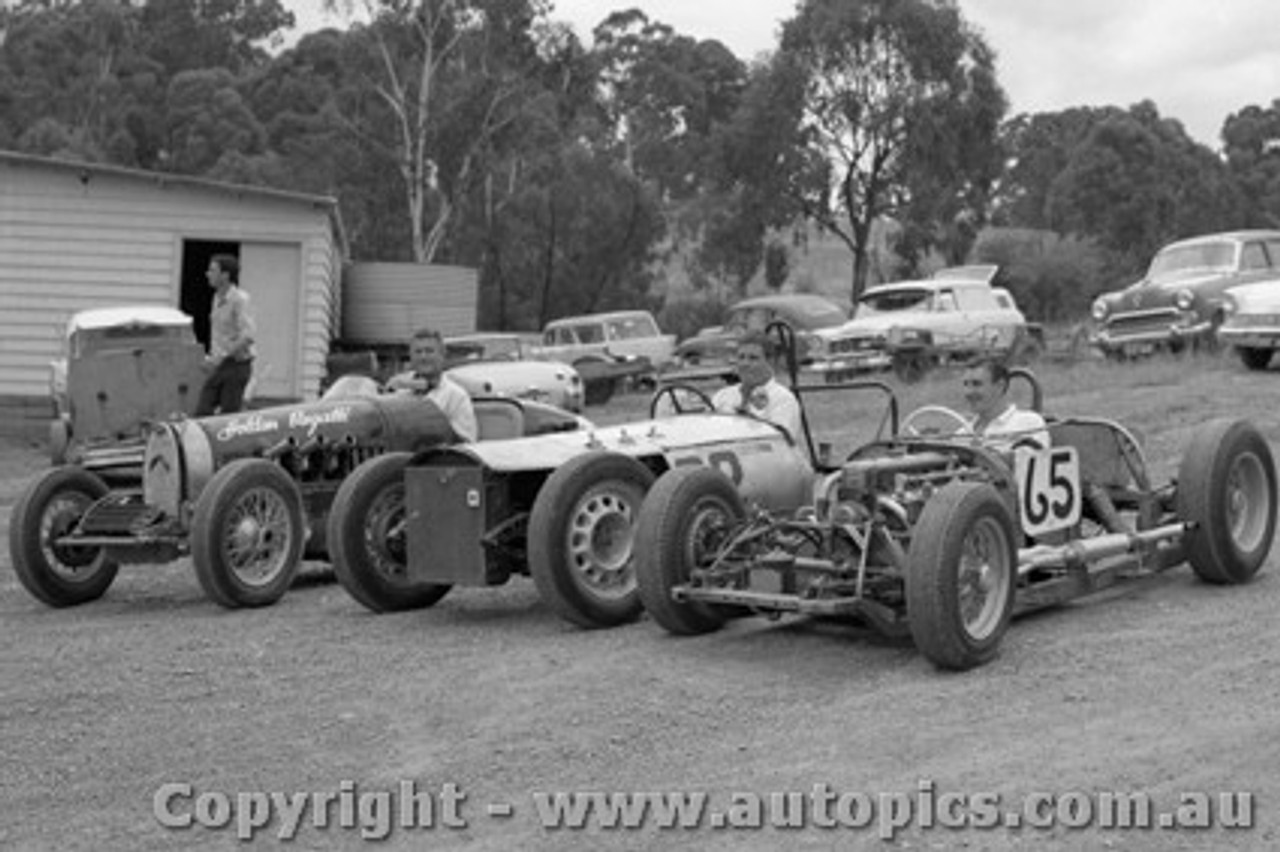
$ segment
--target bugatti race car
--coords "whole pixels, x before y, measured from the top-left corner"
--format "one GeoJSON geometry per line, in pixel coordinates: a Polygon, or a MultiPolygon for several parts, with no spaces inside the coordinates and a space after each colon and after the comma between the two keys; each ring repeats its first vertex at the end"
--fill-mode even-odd
{"type": "MultiPolygon", "coordinates": [[[[1212,584],[1245,583],[1259,570],[1270,551],[1276,525],[1276,473],[1271,450],[1256,428],[1246,421],[1214,420],[1195,429],[1174,483],[1154,486],[1139,442],[1131,431],[1110,419],[1047,416],[1051,445],[1008,453],[988,448],[966,433],[968,420],[944,407],[927,406],[897,423],[896,402],[888,385],[861,383],[890,396],[884,434],[854,449],[840,464],[815,464],[804,500],[764,506],[716,467],[674,467],[655,480],[639,511],[635,531],[636,571],[641,601],[656,623],[674,635],[713,632],[735,616],[795,613],[849,618],[889,634],[911,637],[926,658],[940,668],[964,670],[992,659],[1014,614],[1050,606],[1189,561],[1196,575],[1212,584]]],[[[1015,370],[1031,387],[1038,407],[1041,394],[1030,372],[1015,370]]]]}
{"type": "Polygon", "coordinates": [[[452,587],[501,585],[514,575],[531,575],[541,596],[568,622],[589,628],[617,625],[635,619],[642,611],[631,560],[632,529],[646,492],[656,477],[671,469],[708,466],[723,471],[746,498],[777,510],[796,505],[807,495],[812,474],[807,450],[779,428],[744,415],[689,411],[660,417],[663,406],[683,393],[705,398],[698,390],[673,388],[654,395],[648,420],[585,431],[435,448],[419,453],[388,453],[361,465],[341,484],[329,516],[327,537],[337,578],[355,599],[376,613],[426,607],[438,602],[452,587]]]}
{"type": "MultiPolygon", "coordinates": [[[[374,380],[350,375],[337,381],[319,401],[196,419],[179,419],[152,425],[143,455],[141,488],[113,490],[93,472],[81,466],[57,466],[37,478],[20,497],[11,515],[9,535],[11,561],[22,584],[33,596],[52,606],[70,606],[99,598],[111,584],[121,563],[162,563],[190,554],[201,586],[211,599],[228,608],[271,605],[287,591],[304,555],[321,559],[327,552],[325,517],[343,478],[363,463],[380,456],[419,451],[454,438],[446,418],[433,403],[418,397],[379,393],[374,380]]],[[[561,409],[525,400],[497,398],[474,400],[481,439],[577,430],[587,422],[561,409]]]]}

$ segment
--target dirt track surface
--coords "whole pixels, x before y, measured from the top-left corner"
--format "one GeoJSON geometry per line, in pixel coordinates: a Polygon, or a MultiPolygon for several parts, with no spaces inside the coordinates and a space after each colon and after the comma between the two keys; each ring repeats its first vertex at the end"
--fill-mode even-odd
{"type": "MultiPolygon", "coordinates": [[[[382,845],[393,848],[540,849],[855,849],[1272,849],[1280,847],[1280,618],[1280,570],[1274,557],[1249,587],[1205,586],[1185,566],[1111,593],[1016,621],[994,663],[960,676],[934,671],[910,645],[848,626],[805,619],[743,620],[704,638],[672,639],[647,620],[618,629],[584,633],[556,619],[523,577],[497,590],[456,589],[432,610],[375,617],[356,603],[315,563],[279,605],[262,611],[224,611],[205,600],[186,560],[166,566],[126,566],[103,600],[70,610],[50,610],[26,595],[12,574],[6,541],[0,553],[0,660],[5,694],[0,706],[0,848],[121,850],[237,846],[235,827],[167,829],[154,816],[155,795],[167,783],[190,784],[194,793],[297,793],[397,791],[402,781],[436,794],[448,783],[466,795],[457,811],[466,828],[442,827],[407,829],[394,824],[382,845]],[[810,811],[804,828],[724,828],[554,831],[541,828],[532,796],[550,791],[706,791],[712,808],[727,810],[736,793],[814,793],[863,793],[879,808],[868,826],[820,828],[810,811]],[[921,808],[947,794],[999,794],[999,813],[1018,811],[1029,794],[1147,794],[1155,814],[1176,808],[1181,793],[1252,792],[1253,829],[952,828],[921,826],[921,808]],[[887,842],[881,839],[881,794],[902,794],[916,818],[887,842]],[[510,816],[489,816],[493,803],[511,805],[510,816]]],[[[1249,374],[1225,358],[1184,368],[1141,367],[1049,375],[1050,411],[1107,414],[1138,421],[1157,471],[1170,467],[1194,422],[1227,412],[1253,417],[1275,446],[1280,428],[1267,408],[1280,387],[1278,373],[1249,374]]],[[[44,463],[37,449],[11,446],[0,450],[0,517],[44,463]]],[[[293,847],[343,850],[364,845],[359,826],[342,829],[336,804],[324,829],[308,807],[293,847]]],[[[906,403],[952,392],[940,382],[908,391],[906,403]]],[[[278,818],[255,834],[257,844],[276,845],[278,818]]],[[[174,814],[192,814],[193,800],[171,800],[174,814]]]]}

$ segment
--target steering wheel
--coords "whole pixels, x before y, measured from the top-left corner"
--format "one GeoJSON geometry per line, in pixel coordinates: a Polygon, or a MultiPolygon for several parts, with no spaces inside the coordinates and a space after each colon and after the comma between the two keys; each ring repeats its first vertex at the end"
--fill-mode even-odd
{"type": "Polygon", "coordinates": [[[961,414],[950,408],[939,405],[927,405],[919,408],[909,414],[902,423],[899,430],[900,434],[910,437],[968,435],[973,433],[967,419],[961,414]]]}
{"type": "Polygon", "coordinates": [[[652,420],[658,416],[659,403],[665,397],[670,396],[670,405],[677,414],[696,411],[715,411],[711,400],[702,390],[687,383],[672,383],[664,385],[657,390],[651,398],[649,409],[649,416],[652,420]],[[692,407],[687,396],[692,396],[698,407],[692,407]]]}

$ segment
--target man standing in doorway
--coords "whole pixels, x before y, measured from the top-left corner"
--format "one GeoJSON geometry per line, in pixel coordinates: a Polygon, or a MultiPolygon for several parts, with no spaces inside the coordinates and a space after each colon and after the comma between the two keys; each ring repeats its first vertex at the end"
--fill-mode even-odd
{"type": "Polygon", "coordinates": [[[195,416],[205,416],[217,413],[233,413],[242,410],[244,393],[252,373],[255,327],[250,308],[248,295],[238,286],[239,261],[233,254],[216,254],[211,259],[206,274],[209,285],[215,292],[210,314],[210,337],[206,368],[210,371],[202,389],[195,416]]]}

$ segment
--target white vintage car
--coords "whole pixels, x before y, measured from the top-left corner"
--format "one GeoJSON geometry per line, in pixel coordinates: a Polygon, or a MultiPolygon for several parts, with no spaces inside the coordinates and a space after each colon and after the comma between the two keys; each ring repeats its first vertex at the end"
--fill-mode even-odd
{"type": "Polygon", "coordinates": [[[583,381],[574,367],[558,361],[537,360],[537,350],[516,333],[478,333],[445,339],[446,374],[474,396],[506,396],[543,402],[576,413],[583,410],[585,392],[583,381]]]}
{"type": "Polygon", "coordinates": [[[914,380],[937,361],[986,354],[1011,354],[1025,345],[1034,345],[1036,330],[1016,306],[1009,291],[990,285],[998,269],[994,266],[967,266],[942,269],[929,279],[895,282],[870,288],[859,298],[850,321],[838,327],[819,330],[805,337],[813,363],[805,367],[827,382],[842,382],[862,372],[890,367],[904,380],[914,380]]]}
{"type": "Polygon", "coordinates": [[[1276,350],[1280,348],[1280,277],[1261,282],[1233,287],[1226,291],[1224,302],[1224,320],[1217,332],[1219,342],[1233,347],[1249,370],[1262,370],[1268,367],[1276,350]]]}

